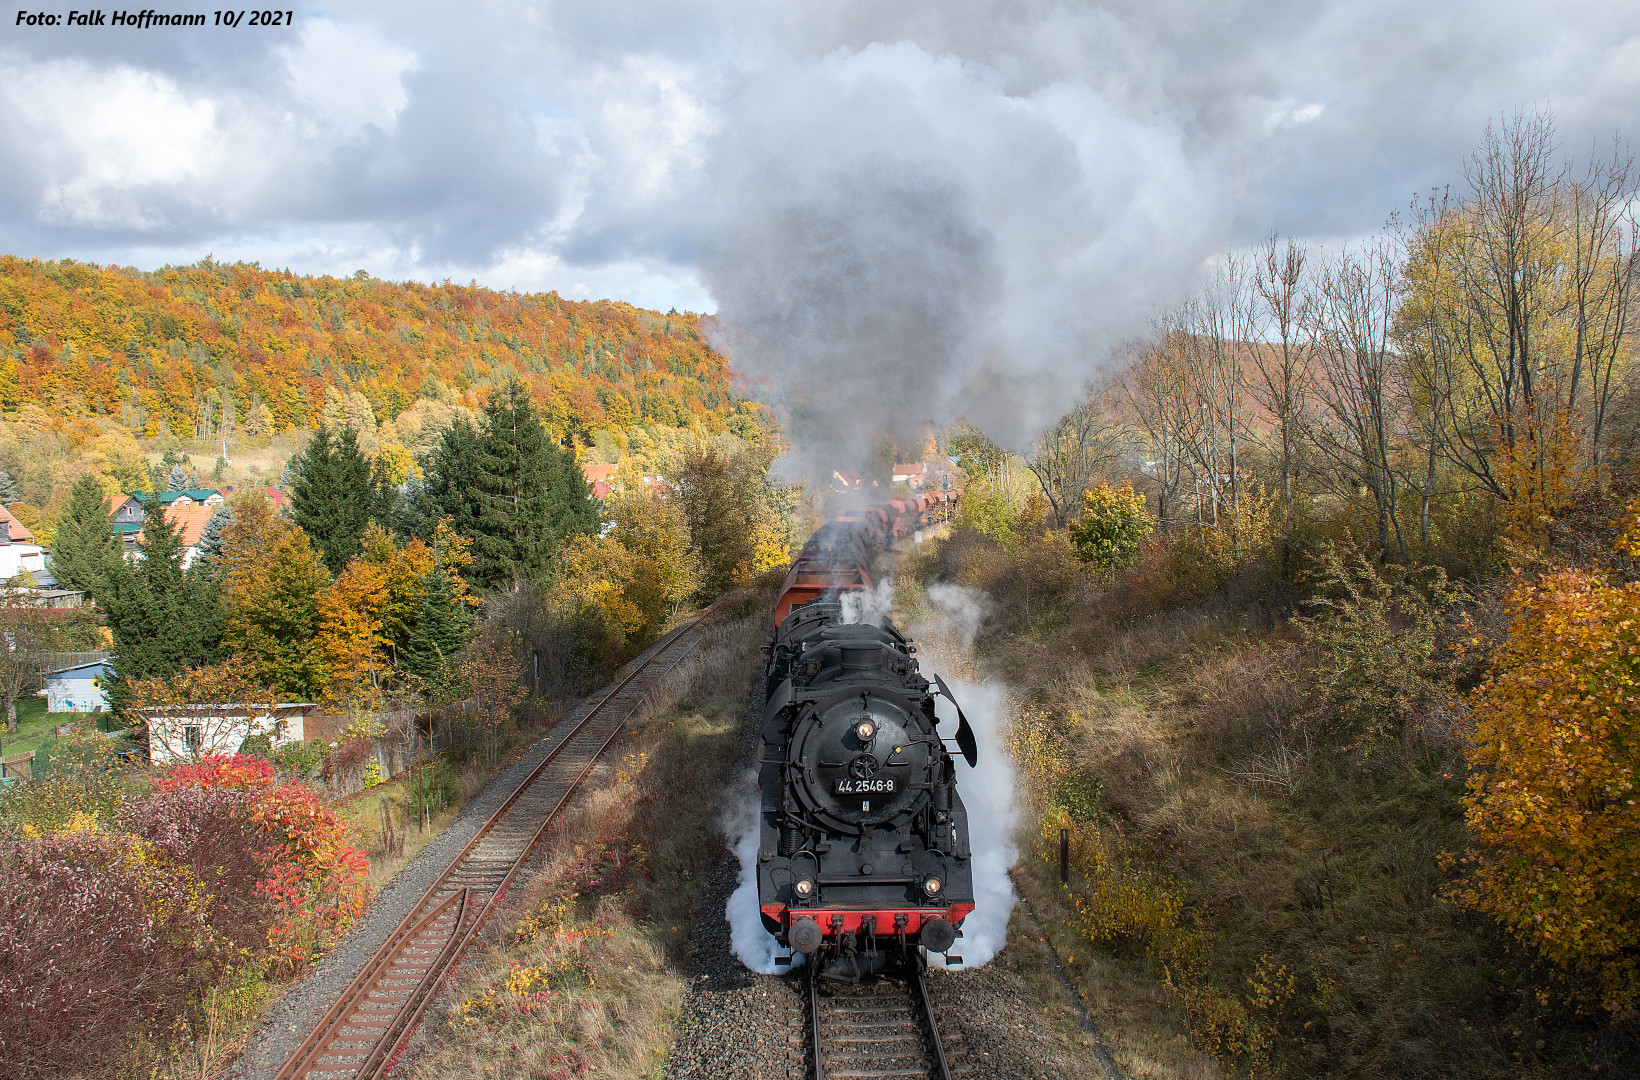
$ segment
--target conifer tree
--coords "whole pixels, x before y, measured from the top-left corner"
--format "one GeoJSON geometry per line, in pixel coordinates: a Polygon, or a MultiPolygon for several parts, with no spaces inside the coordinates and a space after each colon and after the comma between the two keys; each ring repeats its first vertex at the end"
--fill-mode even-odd
{"type": "Polygon", "coordinates": [[[106,576],[113,570],[121,555],[121,541],[114,536],[101,487],[93,477],[84,474],[71,488],[68,502],[59,516],[52,552],[52,567],[55,577],[66,587],[83,590],[92,597],[100,597],[106,576]]]}
{"type": "Polygon", "coordinates": [[[223,530],[232,522],[232,513],[225,505],[218,508],[208,521],[200,536],[197,546],[197,557],[208,565],[221,554],[223,530]]]}
{"type": "Polygon", "coordinates": [[[167,485],[168,491],[174,492],[188,490],[189,486],[189,478],[187,473],[179,463],[171,466],[168,476],[167,485]]]}
{"type": "Polygon", "coordinates": [[[491,589],[522,579],[544,575],[553,556],[568,536],[595,531],[598,517],[588,486],[570,454],[548,439],[526,387],[515,378],[493,392],[486,409],[477,462],[474,538],[474,578],[491,589]]]}
{"type": "Polygon", "coordinates": [[[439,682],[469,637],[470,619],[461,599],[461,588],[446,569],[436,566],[422,576],[416,620],[399,654],[400,665],[433,686],[439,682]]]}
{"type": "Polygon", "coordinates": [[[98,601],[106,608],[108,625],[113,637],[113,665],[118,678],[110,694],[116,710],[125,708],[124,686],[129,679],[175,674],[188,667],[215,661],[219,650],[222,622],[216,588],[200,566],[182,570],[183,548],[176,527],[167,520],[156,495],[144,497],[145,520],[135,562],[115,561],[105,580],[103,596],[98,601]]]}
{"type": "Polygon", "coordinates": [[[357,554],[369,520],[372,498],[369,463],[359,448],[356,431],[347,427],[334,434],[323,425],[316,429],[295,465],[291,485],[292,518],[317,546],[327,569],[334,575],[340,573],[351,558],[357,554]]]}
{"type": "Polygon", "coordinates": [[[439,520],[448,518],[453,529],[459,535],[471,538],[477,534],[477,501],[473,494],[477,489],[481,434],[465,416],[458,416],[444,432],[425,465],[426,480],[416,500],[415,522],[417,535],[431,537],[439,520]]]}
{"type": "Polygon", "coordinates": [[[14,480],[8,472],[0,471],[0,505],[9,506],[21,500],[22,496],[14,480]]]}

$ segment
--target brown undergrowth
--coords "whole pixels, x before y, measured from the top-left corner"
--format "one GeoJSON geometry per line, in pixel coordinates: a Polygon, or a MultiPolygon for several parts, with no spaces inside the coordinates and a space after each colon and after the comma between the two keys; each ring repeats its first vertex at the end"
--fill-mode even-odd
{"type": "Polygon", "coordinates": [[[432,1037],[415,1048],[404,1075],[426,1078],[460,1076],[507,1078],[638,1077],[652,1075],[663,1060],[684,988],[680,973],[704,869],[722,846],[716,822],[719,796],[736,766],[747,684],[757,666],[773,592],[762,588],[729,605],[734,614],[707,631],[699,650],[657,688],[626,736],[612,745],[576,800],[549,832],[540,862],[502,916],[485,929],[483,951],[466,962],[427,1033],[432,1037]]]}
{"type": "MultiPolygon", "coordinates": [[[[1012,738],[1026,824],[1015,878],[1130,1076],[1532,1077],[1591,1073],[1610,1059],[1599,1030],[1556,1001],[1544,972],[1489,921],[1442,902],[1440,854],[1467,846],[1461,803],[1465,772],[1445,695],[1467,675],[1456,663],[1407,674],[1408,656],[1439,660],[1435,649],[1406,650],[1416,618],[1361,619],[1350,641],[1306,634],[1302,623],[1256,616],[1257,605],[1214,597],[1125,619],[1115,599],[1082,586],[1059,600],[1001,595],[975,648],[1020,695],[1012,738]],[[1059,830],[1071,840],[1070,884],[1059,884],[1059,830]],[[1362,670],[1341,672],[1339,657],[1360,662],[1362,670]]],[[[1007,556],[992,549],[979,573],[958,559],[930,557],[921,568],[926,581],[950,577],[984,589],[1007,556]]],[[[996,580],[1009,580],[1041,569],[1015,567],[996,580]]]]}

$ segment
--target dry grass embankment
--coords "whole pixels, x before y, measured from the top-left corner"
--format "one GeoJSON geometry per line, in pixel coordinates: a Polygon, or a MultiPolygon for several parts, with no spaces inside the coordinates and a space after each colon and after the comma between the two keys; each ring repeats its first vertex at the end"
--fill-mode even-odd
{"type": "Polygon", "coordinates": [[[656,689],[638,721],[612,747],[545,841],[540,861],[500,918],[485,928],[483,950],[464,964],[442,1010],[427,1024],[428,1039],[414,1046],[401,1070],[414,1077],[476,1076],[497,1078],[650,1077],[664,1057],[684,986],[680,975],[702,871],[722,846],[716,822],[719,797],[736,765],[748,681],[758,667],[772,593],[747,594],[730,619],[708,630],[699,650],[656,689]]]}
{"type": "Polygon", "coordinates": [[[1156,606],[1137,618],[1042,543],[1003,552],[969,535],[921,564],[925,580],[953,579],[986,590],[996,602],[976,649],[1020,695],[1013,739],[1025,806],[1021,861],[1014,876],[1130,1076],[1533,1077],[1591,1071],[1610,1054],[1602,1029],[1553,992],[1552,980],[1490,922],[1443,901],[1442,854],[1468,846],[1462,813],[1465,767],[1443,700],[1464,673],[1429,649],[1407,649],[1409,627],[1363,616],[1323,649],[1296,624],[1263,615],[1247,596],[1156,606]],[[1059,829],[1072,835],[1071,886],[1058,883],[1059,829]],[[1381,707],[1380,692],[1392,682],[1396,712],[1381,707]]]}

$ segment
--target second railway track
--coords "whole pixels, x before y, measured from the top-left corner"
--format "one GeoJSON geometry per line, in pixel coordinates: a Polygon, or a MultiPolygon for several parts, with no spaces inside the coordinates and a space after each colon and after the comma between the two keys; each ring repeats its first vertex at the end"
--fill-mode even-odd
{"type": "Polygon", "coordinates": [[[403,921],[391,933],[275,1075],[275,1080],[370,1080],[385,1075],[436,994],[440,982],[502,898],[527,856],[602,754],[662,679],[694,650],[705,613],[669,634],[629,675],[581,715],[562,722],[570,727],[430,886],[403,921]]]}

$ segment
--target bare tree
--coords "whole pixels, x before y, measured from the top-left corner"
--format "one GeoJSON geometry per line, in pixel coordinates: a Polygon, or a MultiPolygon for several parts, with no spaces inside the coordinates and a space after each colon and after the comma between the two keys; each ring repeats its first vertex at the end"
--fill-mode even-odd
{"type": "Polygon", "coordinates": [[[1145,471],[1158,485],[1158,520],[1167,523],[1175,521],[1180,513],[1179,494],[1187,469],[1187,456],[1184,444],[1184,430],[1188,422],[1189,401],[1193,400],[1187,389],[1187,379],[1175,351],[1168,348],[1167,336],[1164,329],[1142,351],[1127,371],[1126,392],[1132,411],[1148,439],[1150,453],[1157,456],[1146,461],[1145,471]]]}
{"type": "Polygon", "coordinates": [[[1497,445],[1518,457],[1520,441],[1542,444],[1537,426],[1554,417],[1554,401],[1540,401],[1541,380],[1548,357],[1539,355],[1546,342],[1545,324],[1554,312],[1555,257],[1552,243],[1557,215],[1553,120],[1547,113],[1517,113],[1499,129],[1488,125],[1484,140],[1464,171],[1471,192],[1461,217],[1464,257],[1455,263],[1461,304],[1453,316],[1460,326],[1457,355],[1465,367],[1460,384],[1466,392],[1450,398],[1452,460],[1505,501],[1517,495],[1494,467],[1497,445]]]}
{"type": "Polygon", "coordinates": [[[1311,311],[1311,334],[1317,353],[1316,396],[1320,414],[1310,431],[1312,441],[1328,461],[1342,494],[1364,492],[1371,500],[1380,546],[1387,551],[1393,545],[1404,562],[1408,555],[1397,512],[1399,489],[1393,447],[1401,440],[1395,417],[1396,364],[1390,348],[1397,276],[1394,258],[1388,243],[1380,238],[1358,252],[1345,252],[1328,263],[1320,274],[1311,311]]]}
{"type": "Polygon", "coordinates": [[[1118,456],[1118,431],[1106,414],[1102,394],[1089,391],[1089,395],[1038,437],[1035,455],[1025,463],[1037,479],[1052,511],[1056,525],[1063,527],[1075,513],[1077,501],[1102,468],[1115,462],[1118,456]]]}
{"type": "Polygon", "coordinates": [[[1437,491],[1439,463],[1449,454],[1446,433],[1449,406],[1454,390],[1454,323],[1446,314],[1454,288],[1454,235],[1442,225],[1456,213],[1445,191],[1412,206],[1411,230],[1401,233],[1402,275],[1394,338],[1401,362],[1400,368],[1412,430],[1408,433],[1423,470],[1419,488],[1419,548],[1426,558],[1429,551],[1432,507],[1437,491]]]}
{"type": "Polygon", "coordinates": [[[17,733],[17,699],[25,693],[38,688],[46,653],[52,649],[56,639],[56,627],[38,597],[24,586],[31,582],[26,574],[23,578],[0,583],[0,695],[6,706],[6,728],[9,733],[17,733]]]}
{"type": "Polygon", "coordinates": [[[1567,397],[1567,409],[1576,410],[1586,377],[1589,389],[1587,406],[1590,462],[1598,480],[1601,440],[1613,390],[1613,380],[1631,314],[1635,280],[1640,268],[1640,246],[1633,209],[1637,195],[1634,156],[1622,145],[1615,145],[1609,159],[1592,158],[1582,181],[1568,185],[1564,206],[1572,253],[1570,311],[1573,324],[1573,352],[1567,397]]]}
{"type": "Polygon", "coordinates": [[[1166,339],[1182,361],[1186,397],[1181,415],[1181,444],[1190,459],[1197,484],[1205,484],[1209,517],[1202,523],[1221,526],[1221,512],[1227,511],[1232,550],[1239,554],[1240,546],[1235,510],[1239,507],[1243,455],[1252,432],[1246,414],[1248,390],[1243,361],[1254,337],[1253,316],[1248,265],[1232,255],[1226,259],[1198,297],[1186,302],[1168,319],[1166,339]]]}
{"type": "Polygon", "coordinates": [[[1274,232],[1257,251],[1253,285],[1262,303],[1260,313],[1268,343],[1255,346],[1253,354],[1257,379],[1253,388],[1255,398],[1276,419],[1275,437],[1283,502],[1283,544],[1290,539],[1294,524],[1293,476],[1309,377],[1307,343],[1303,340],[1305,267],[1309,258],[1307,249],[1290,238],[1280,245],[1274,232]]]}

